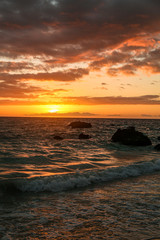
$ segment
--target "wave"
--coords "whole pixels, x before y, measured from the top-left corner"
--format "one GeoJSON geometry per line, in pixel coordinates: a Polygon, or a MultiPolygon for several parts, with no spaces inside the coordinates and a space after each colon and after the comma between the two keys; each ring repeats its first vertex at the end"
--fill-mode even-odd
{"type": "Polygon", "coordinates": [[[140,162],[133,164],[125,166],[108,168],[104,170],[88,171],[82,173],[77,171],[75,174],[67,174],[55,176],[45,177],[38,177],[30,179],[24,179],[12,180],[12,182],[1,182],[1,190],[6,192],[6,191],[11,193],[19,191],[22,192],[42,192],[46,191],[53,192],[59,192],[88,186],[104,182],[108,182],[116,180],[126,179],[132,177],[136,177],[147,174],[150,174],[160,170],[160,159],[156,159],[156,160],[140,162]]]}

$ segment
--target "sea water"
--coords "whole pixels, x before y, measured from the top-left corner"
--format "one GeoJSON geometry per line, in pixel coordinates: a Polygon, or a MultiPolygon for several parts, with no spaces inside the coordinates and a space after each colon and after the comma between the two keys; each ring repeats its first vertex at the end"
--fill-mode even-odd
{"type": "Polygon", "coordinates": [[[140,239],[160,239],[160,188],[159,184],[160,176],[160,155],[158,151],[154,150],[154,146],[159,143],[158,136],[160,136],[160,120],[116,119],[82,119],[80,120],[92,123],[92,128],[84,129],[73,129],[67,125],[71,122],[81,119],[31,118],[0,118],[0,239],[103,239],[140,239]],[[111,142],[111,137],[118,128],[125,128],[129,126],[135,126],[136,130],[141,131],[151,139],[153,145],[145,147],[133,147],[111,142]],[[78,137],[80,133],[90,134],[91,139],[81,140],[78,137]],[[60,141],[54,139],[55,134],[64,138],[60,141]]]}

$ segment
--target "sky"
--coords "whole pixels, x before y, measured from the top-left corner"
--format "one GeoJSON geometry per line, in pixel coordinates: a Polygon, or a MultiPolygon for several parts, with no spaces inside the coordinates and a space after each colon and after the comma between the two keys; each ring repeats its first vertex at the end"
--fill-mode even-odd
{"type": "Polygon", "coordinates": [[[160,0],[37,0],[0,0],[0,116],[18,116],[67,117],[95,117],[118,118],[160,118],[160,4],[160,0]]]}

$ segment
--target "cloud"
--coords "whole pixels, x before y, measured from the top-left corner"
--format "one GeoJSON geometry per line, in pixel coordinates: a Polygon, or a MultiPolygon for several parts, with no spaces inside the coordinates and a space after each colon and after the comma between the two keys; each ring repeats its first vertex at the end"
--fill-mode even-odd
{"type": "Polygon", "coordinates": [[[150,118],[155,117],[160,117],[160,115],[155,115],[145,114],[141,114],[142,117],[152,117],[150,118]]]}
{"type": "Polygon", "coordinates": [[[28,116],[34,116],[49,117],[91,117],[98,116],[98,114],[95,114],[87,112],[74,112],[60,113],[56,112],[58,113],[47,113],[33,114],[28,116]]]}
{"type": "Polygon", "coordinates": [[[145,96],[133,97],[122,97],[120,96],[116,97],[110,96],[112,97],[87,97],[67,98],[63,98],[63,103],[68,102],[66,103],[71,104],[90,105],[128,105],[136,104],[149,105],[160,105],[160,96],[158,95],[143,95],[145,96]]]}
{"type": "Polygon", "coordinates": [[[19,70],[17,71],[25,70],[23,69],[27,70],[32,71],[30,70],[34,70],[37,68],[34,65],[26,62],[20,61],[22,62],[8,61],[0,61],[0,72],[3,73],[9,72],[11,71],[13,72],[19,70]]]}
{"type": "Polygon", "coordinates": [[[109,114],[104,116],[108,117],[119,117],[123,115],[120,114],[109,114]]]}
{"type": "Polygon", "coordinates": [[[124,71],[128,72],[129,70],[129,73],[133,74],[139,69],[143,69],[150,70],[150,72],[155,73],[160,73],[160,63],[159,59],[160,53],[160,47],[159,47],[155,49],[151,49],[151,50],[147,48],[143,51],[138,54],[137,54],[135,58],[133,57],[129,59],[128,64],[124,65],[124,66],[119,68],[118,70],[120,71],[124,71]]]}
{"type": "Polygon", "coordinates": [[[159,30],[160,17],[159,14],[160,2],[157,0],[128,0],[118,1],[120,0],[89,0],[83,1],[67,0],[57,0],[54,5],[52,0],[30,0],[25,3],[25,1],[13,0],[0,1],[1,28],[0,51],[2,55],[7,56],[34,55],[49,55],[60,60],[71,61],[71,59],[76,57],[85,60],[87,55],[91,58],[100,52],[109,48],[111,49],[129,40],[139,36],[143,39],[146,33],[150,35],[156,34],[159,30]]]}
{"type": "MultiPolygon", "coordinates": [[[[68,83],[80,80],[80,79],[89,75],[90,71],[105,70],[106,74],[112,76],[116,76],[120,74],[131,75],[135,75],[140,69],[155,74],[160,73],[160,64],[159,60],[160,52],[160,13],[159,15],[160,4],[159,0],[81,0],[21,0],[4,0],[0,2],[0,29],[1,33],[0,44],[0,83],[1,104],[13,104],[13,102],[4,98],[22,98],[21,101],[15,101],[15,104],[27,104],[36,103],[36,96],[38,105],[40,103],[39,96],[45,94],[53,94],[46,89],[29,85],[29,80],[40,81],[54,81],[68,83]]],[[[159,104],[159,98],[151,95],[148,97],[98,97],[82,97],[62,98],[54,100],[61,103],[82,104],[159,104]]]]}
{"type": "Polygon", "coordinates": [[[135,75],[139,69],[146,70],[147,70],[153,73],[160,73],[160,63],[159,59],[160,51],[160,47],[156,47],[153,49],[148,48],[150,47],[144,47],[136,46],[138,47],[131,46],[127,46],[125,43],[125,46],[119,48],[119,49],[112,52],[108,52],[107,56],[102,56],[101,59],[91,62],[90,67],[91,69],[98,70],[102,68],[103,67],[107,67],[107,71],[108,75],[112,76],[116,76],[119,74],[131,75],[135,75]]]}
{"type": "Polygon", "coordinates": [[[33,100],[29,100],[23,101],[25,100],[20,101],[16,100],[17,101],[11,100],[0,100],[0,105],[13,105],[11,104],[20,105],[43,105],[45,104],[50,105],[59,104],[66,105],[64,104],[71,105],[160,105],[160,96],[158,95],[143,95],[145,96],[131,97],[123,97],[119,96],[115,97],[114,96],[100,97],[68,97],[54,98],[54,96],[52,97],[52,101],[42,101],[38,100],[38,101],[33,100]]]}
{"type": "Polygon", "coordinates": [[[107,56],[102,58],[102,59],[92,62],[90,66],[92,67],[90,68],[98,69],[106,65],[113,65],[119,63],[117,64],[122,63],[124,63],[132,57],[131,53],[127,52],[122,52],[115,50],[117,51],[113,51],[110,55],[109,52],[107,56]]]}
{"type": "Polygon", "coordinates": [[[23,74],[19,74],[1,73],[0,75],[0,79],[4,81],[12,81],[31,80],[48,81],[61,81],[65,82],[69,81],[74,81],[80,78],[84,75],[86,75],[89,73],[87,69],[84,69],[81,68],[77,69],[73,69],[67,70],[62,72],[62,71],[53,72],[49,73],[48,72],[34,73],[30,74],[30,73],[23,74]]]}
{"type": "Polygon", "coordinates": [[[49,96],[49,95],[53,96],[58,92],[63,92],[68,90],[62,89],[55,89],[51,91],[51,90],[44,89],[39,87],[31,86],[28,85],[24,83],[20,83],[15,81],[16,82],[10,83],[11,82],[7,83],[2,81],[1,83],[0,81],[0,97],[3,98],[14,98],[31,99],[36,99],[40,96],[45,94],[49,96]]]}

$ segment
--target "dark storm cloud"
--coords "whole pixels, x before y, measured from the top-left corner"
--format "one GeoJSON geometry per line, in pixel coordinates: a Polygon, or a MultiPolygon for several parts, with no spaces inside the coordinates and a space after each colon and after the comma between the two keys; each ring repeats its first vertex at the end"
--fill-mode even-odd
{"type": "Polygon", "coordinates": [[[1,49],[1,54],[5,55],[9,54],[15,56],[21,54],[47,54],[66,57],[66,54],[75,55],[75,51],[77,51],[77,55],[88,50],[97,51],[111,47],[112,47],[145,32],[152,33],[159,31],[160,15],[159,16],[160,2],[155,0],[111,0],[113,1],[107,0],[58,0],[54,1],[50,0],[2,0],[0,3],[0,20],[1,36],[0,43],[1,49]],[[67,54],[66,50],[65,45],[67,48],[67,54]]]}

